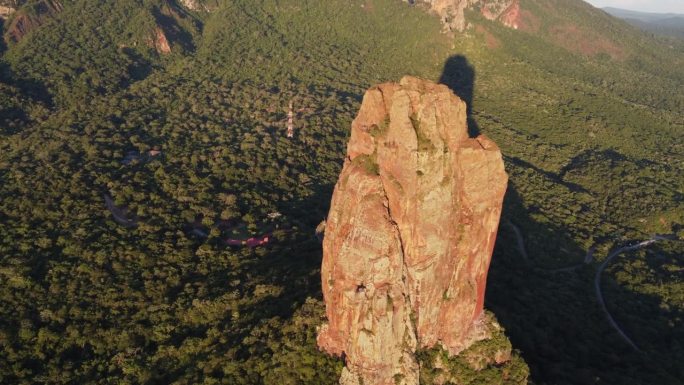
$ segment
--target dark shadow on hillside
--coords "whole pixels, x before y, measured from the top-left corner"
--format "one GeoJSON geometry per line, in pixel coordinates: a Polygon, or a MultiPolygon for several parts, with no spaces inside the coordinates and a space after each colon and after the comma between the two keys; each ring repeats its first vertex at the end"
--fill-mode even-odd
{"type": "MultiPolygon", "coordinates": [[[[0,55],[4,54],[4,53],[7,49],[7,45],[4,38],[3,34],[0,33],[0,55]]],[[[0,19],[0,32],[4,32],[4,20],[2,19],[0,19]]]]}
{"type": "Polygon", "coordinates": [[[129,58],[129,63],[127,69],[128,74],[130,78],[125,80],[122,85],[122,89],[135,82],[143,80],[149,76],[154,69],[151,62],[142,55],[135,48],[125,47],[121,50],[129,58]]]}
{"type": "Polygon", "coordinates": [[[560,170],[557,177],[565,178],[566,174],[570,171],[584,167],[596,162],[610,164],[610,168],[615,168],[621,163],[629,162],[635,164],[641,168],[657,165],[657,163],[646,159],[631,159],[624,155],[612,149],[601,150],[597,149],[588,149],[577,154],[564,166],[560,170]]]}
{"type": "Polygon", "coordinates": [[[562,225],[538,222],[529,215],[515,186],[511,182],[505,198],[503,213],[488,279],[486,306],[494,312],[511,340],[513,347],[520,350],[531,370],[533,383],[546,384],[583,384],[596,383],[595,378],[602,378],[600,383],[661,384],[675,384],[680,374],[677,363],[683,358],[672,352],[682,349],[670,344],[668,340],[676,339],[680,333],[670,325],[671,319],[660,307],[662,301],[658,296],[638,293],[616,283],[608,271],[604,272],[603,292],[609,308],[621,326],[646,354],[635,351],[612,329],[598,304],[593,287],[593,278],[597,268],[596,264],[584,266],[575,271],[551,272],[536,268],[557,253],[562,244],[569,253],[579,258],[587,252],[583,247],[571,241],[562,225]],[[522,232],[529,260],[525,261],[518,248],[514,231],[505,224],[511,220],[522,232]]]}
{"type": "Polygon", "coordinates": [[[8,97],[8,103],[4,103],[0,108],[0,135],[10,135],[18,132],[31,120],[28,113],[33,103],[38,103],[48,108],[53,107],[53,100],[47,88],[40,82],[35,80],[17,77],[6,63],[0,62],[0,92],[6,93],[8,97]]]}
{"type": "MultiPolygon", "coordinates": [[[[321,267],[322,245],[315,233],[316,226],[327,216],[334,184],[321,184],[313,187],[313,194],[304,199],[281,203],[277,208],[288,224],[272,232],[273,239],[266,246],[253,248],[243,247],[230,249],[232,254],[238,254],[239,266],[226,270],[218,269],[205,277],[195,277],[210,282],[212,287],[224,288],[216,292],[236,290],[233,281],[239,281],[239,291],[245,293],[254,293],[258,287],[278,287],[280,291],[276,295],[254,296],[253,302],[244,311],[239,321],[226,318],[226,323],[237,322],[241,325],[239,330],[229,336],[232,346],[240,346],[234,359],[247,361],[254,353],[255,345],[268,352],[267,340],[256,341],[253,345],[244,344],[240,341],[249,336],[259,325],[277,317],[284,320],[291,319],[309,297],[322,300],[320,269],[321,267]]],[[[278,189],[272,186],[260,186],[263,190],[278,189]]],[[[198,248],[204,240],[198,240],[198,248]]],[[[223,243],[219,247],[226,248],[223,243]]],[[[337,360],[331,357],[326,359],[337,360]]]]}
{"type": "MultiPolygon", "coordinates": [[[[604,272],[603,292],[609,309],[621,326],[646,354],[642,354],[632,349],[610,325],[597,300],[593,283],[597,264],[581,265],[575,270],[553,272],[544,268],[560,254],[568,255],[568,265],[576,264],[587,254],[585,247],[574,242],[563,224],[539,220],[532,216],[515,186],[515,181],[511,181],[505,198],[504,207],[488,280],[486,306],[494,312],[511,340],[513,347],[519,350],[530,367],[534,384],[592,384],[596,383],[675,384],[681,373],[678,364],[683,359],[671,351],[682,351],[682,346],[670,345],[667,340],[676,339],[679,335],[669,324],[672,319],[659,309],[660,300],[658,296],[639,293],[617,285],[609,271],[604,272]],[[512,223],[520,230],[528,259],[521,253],[515,232],[508,222],[512,223]],[[630,307],[622,304],[634,304],[635,313],[628,313],[630,307]]],[[[469,134],[474,137],[480,133],[473,111],[476,71],[465,56],[455,54],[446,61],[440,80],[466,103],[469,134]]],[[[562,175],[546,172],[523,159],[504,156],[508,167],[522,168],[543,176],[576,192],[588,192],[581,186],[565,181],[562,175]]],[[[619,161],[615,154],[603,154],[613,161],[619,161]]],[[[534,215],[544,216],[540,211],[534,215]]],[[[606,255],[597,255],[602,260],[606,255]]]]}
{"type": "Polygon", "coordinates": [[[52,97],[47,88],[43,83],[37,80],[28,78],[23,78],[17,75],[6,63],[0,62],[0,82],[17,88],[21,93],[23,95],[37,102],[41,102],[48,107],[53,107],[53,102],[52,97]]]}
{"type": "Polygon", "coordinates": [[[466,103],[467,109],[467,118],[469,135],[472,137],[477,137],[480,133],[479,127],[472,114],[472,110],[474,87],[476,76],[476,72],[474,68],[469,62],[465,56],[461,55],[453,55],[446,62],[439,80],[439,83],[447,85],[450,89],[466,103]]]}
{"type": "Polygon", "coordinates": [[[544,170],[522,159],[514,157],[503,155],[504,160],[522,168],[531,169],[540,174],[544,176],[555,183],[562,185],[574,192],[590,193],[591,192],[580,185],[570,182],[563,180],[563,175],[561,175],[544,170]]]}

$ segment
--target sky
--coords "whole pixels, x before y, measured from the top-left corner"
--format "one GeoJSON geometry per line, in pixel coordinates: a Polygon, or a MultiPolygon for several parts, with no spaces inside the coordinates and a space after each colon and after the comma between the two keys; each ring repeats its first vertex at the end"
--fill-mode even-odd
{"type": "Polygon", "coordinates": [[[684,14],[684,0],[584,0],[597,7],[612,7],[645,12],[668,13],[675,13],[684,14]]]}

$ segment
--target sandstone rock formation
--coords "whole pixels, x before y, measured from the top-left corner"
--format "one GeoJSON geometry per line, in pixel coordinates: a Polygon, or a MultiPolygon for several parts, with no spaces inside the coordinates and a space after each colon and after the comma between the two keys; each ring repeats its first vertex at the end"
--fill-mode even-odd
{"type": "Polygon", "coordinates": [[[353,124],[345,162],[333,195],[323,245],[322,283],[328,321],[320,330],[317,344],[326,351],[345,358],[346,364],[340,383],[372,385],[418,384],[418,367],[414,355],[415,349],[440,344],[452,354],[457,354],[475,341],[484,338],[481,319],[487,273],[496,236],[507,179],[500,151],[492,141],[483,136],[469,139],[466,124],[466,105],[446,86],[411,77],[404,77],[399,84],[388,83],[370,89],[365,95],[358,115],[353,124]]]}
{"type": "Polygon", "coordinates": [[[462,31],[466,29],[467,23],[465,16],[465,10],[470,8],[479,10],[486,19],[493,20],[498,20],[508,27],[517,28],[511,15],[517,15],[519,12],[519,0],[404,0],[410,3],[424,3],[429,6],[430,10],[438,15],[442,21],[447,31],[462,31]]]}

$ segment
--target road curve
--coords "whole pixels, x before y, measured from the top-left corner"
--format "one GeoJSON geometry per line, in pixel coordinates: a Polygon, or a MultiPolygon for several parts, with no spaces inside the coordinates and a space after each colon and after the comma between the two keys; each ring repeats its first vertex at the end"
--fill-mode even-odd
{"type": "Polygon", "coordinates": [[[601,288],[601,277],[603,272],[612,261],[619,255],[624,252],[637,250],[643,248],[661,240],[665,240],[669,238],[659,236],[655,236],[652,238],[633,245],[620,248],[610,253],[604,262],[600,266],[596,272],[594,283],[596,295],[598,301],[611,326],[615,329],[622,338],[626,342],[634,349],[639,352],[641,352],[641,350],[634,342],[621,328],[607,309],[601,288]]]}

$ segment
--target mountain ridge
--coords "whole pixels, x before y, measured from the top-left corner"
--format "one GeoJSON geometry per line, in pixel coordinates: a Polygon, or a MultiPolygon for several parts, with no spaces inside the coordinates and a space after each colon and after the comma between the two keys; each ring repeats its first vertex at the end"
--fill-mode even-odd
{"type": "Polygon", "coordinates": [[[605,7],[603,10],[616,17],[624,20],[630,24],[646,31],[661,35],[684,38],[684,14],[670,13],[654,13],[633,11],[617,8],[605,7]]]}

